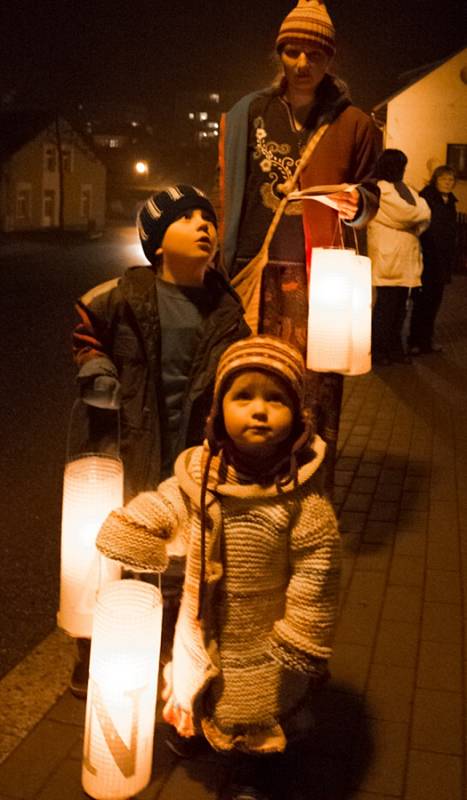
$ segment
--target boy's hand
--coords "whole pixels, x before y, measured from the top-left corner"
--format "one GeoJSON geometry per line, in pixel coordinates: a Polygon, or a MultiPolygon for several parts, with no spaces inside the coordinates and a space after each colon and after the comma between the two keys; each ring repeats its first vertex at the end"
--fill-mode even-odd
{"type": "Polygon", "coordinates": [[[111,410],[116,410],[120,408],[121,402],[121,385],[117,378],[110,376],[96,376],[85,381],[81,381],[81,397],[83,401],[89,405],[99,408],[111,410]]]}

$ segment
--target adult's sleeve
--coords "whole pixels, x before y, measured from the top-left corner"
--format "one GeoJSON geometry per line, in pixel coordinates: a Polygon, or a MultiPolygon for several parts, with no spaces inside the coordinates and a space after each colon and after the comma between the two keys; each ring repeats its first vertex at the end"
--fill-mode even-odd
{"type": "Polygon", "coordinates": [[[379,205],[380,191],[373,177],[374,168],[380,149],[378,132],[372,119],[363,114],[357,122],[355,129],[355,139],[354,158],[352,168],[353,176],[350,181],[357,183],[357,189],[359,193],[359,205],[356,215],[353,220],[344,222],[351,227],[360,228],[366,226],[377,213],[379,205]]]}

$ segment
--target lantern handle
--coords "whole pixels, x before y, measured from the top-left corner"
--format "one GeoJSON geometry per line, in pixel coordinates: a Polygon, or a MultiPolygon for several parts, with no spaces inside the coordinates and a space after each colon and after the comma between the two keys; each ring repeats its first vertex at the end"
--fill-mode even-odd
{"type": "Polygon", "coordinates": [[[119,409],[112,410],[112,414],[107,410],[97,408],[92,410],[95,414],[95,419],[91,418],[89,411],[90,407],[77,396],[72,405],[67,429],[65,463],[69,463],[79,455],[112,455],[116,458],[121,458],[121,417],[119,409]],[[77,428],[86,432],[76,448],[72,446],[72,438],[77,428]],[[81,420],[77,417],[80,411],[82,416],[81,420]],[[88,442],[93,442],[91,447],[88,442]],[[97,433],[94,429],[99,429],[97,433]]]}

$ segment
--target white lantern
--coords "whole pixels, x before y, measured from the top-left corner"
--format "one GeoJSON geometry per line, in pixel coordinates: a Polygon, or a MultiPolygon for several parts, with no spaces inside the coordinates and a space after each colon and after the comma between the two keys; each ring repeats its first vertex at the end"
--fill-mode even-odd
{"type": "Polygon", "coordinates": [[[312,254],[309,293],[308,333],[307,348],[307,367],[318,372],[337,372],[347,375],[356,375],[368,372],[371,368],[371,262],[367,257],[356,255],[354,251],[334,248],[314,248],[312,254]]]}
{"type": "Polygon", "coordinates": [[[72,636],[90,638],[92,630],[92,618],[98,589],[110,581],[118,580],[121,576],[121,566],[99,554],[95,546],[96,536],[107,515],[115,508],[123,505],[123,466],[120,458],[104,455],[88,454],[71,461],[65,466],[62,515],[60,605],[58,616],[58,625],[72,636]]]}
{"type": "Polygon", "coordinates": [[[147,785],[151,776],[162,617],[162,600],[160,591],[151,584],[136,580],[122,580],[107,585],[99,592],[94,617],[90,661],[90,674],[87,699],[82,774],[82,785],[88,795],[99,800],[122,800],[133,796],[147,785]]]}

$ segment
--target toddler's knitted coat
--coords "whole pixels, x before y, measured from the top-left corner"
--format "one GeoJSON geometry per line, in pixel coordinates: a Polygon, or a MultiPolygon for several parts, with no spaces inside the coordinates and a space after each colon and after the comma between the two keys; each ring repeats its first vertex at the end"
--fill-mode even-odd
{"type": "Polygon", "coordinates": [[[309,688],[326,674],[337,612],[340,557],[340,544],[335,517],[329,502],[322,496],[318,468],[323,460],[325,444],[316,436],[307,462],[299,468],[297,487],[291,482],[282,488],[246,483],[230,466],[224,482],[219,484],[216,469],[211,470],[207,500],[206,588],[201,621],[197,620],[200,565],[200,490],[203,460],[203,447],[193,448],[182,453],[176,462],[175,476],[162,483],[156,492],[145,492],[108,517],[98,536],[97,546],[106,555],[139,570],[164,571],[171,553],[187,554],[185,585],[174,641],[172,668],[172,701],[192,713],[195,725],[216,749],[265,752],[285,749],[287,733],[302,724],[309,688]]]}

